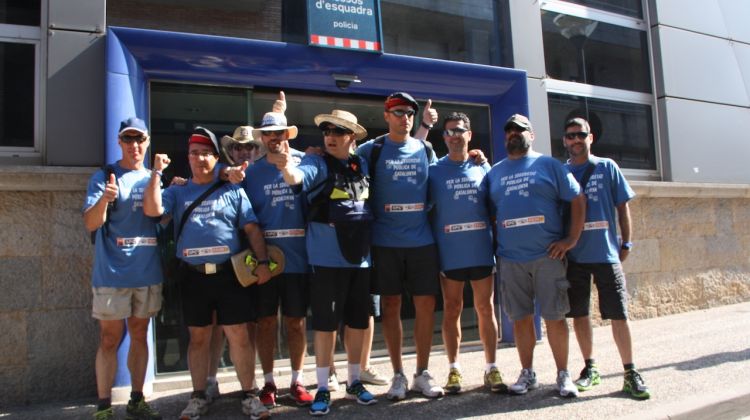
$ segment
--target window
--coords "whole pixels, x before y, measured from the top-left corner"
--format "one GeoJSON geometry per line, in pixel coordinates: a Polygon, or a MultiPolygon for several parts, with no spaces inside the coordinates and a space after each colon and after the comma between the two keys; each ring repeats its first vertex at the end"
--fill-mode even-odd
{"type": "Polygon", "coordinates": [[[38,152],[37,142],[39,57],[40,53],[40,29],[41,7],[40,0],[0,0],[0,154],[16,156],[38,152]]]}
{"type": "Polygon", "coordinates": [[[555,157],[564,160],[567,156],[561,141],[564,122],[571,117],[585,117],[591,124],[595,139],[592,151],[595,155],[614,159],[622,168],[645,178],[658,176],[658,154],[653,115],[654,104],[647,24],[641,17],[644,13],[641,0],[598,0],[566,1],[547,0],[541,9],[545,64],[552,150],[555,157]]]}
{"type": "Polygon", "coordinates": [[[391,53],[489,65],[509,65],[509,60],[505,59],[504,44],[509,44],[509,25],[504,22],[507,8],[507,4],[498,0],[467,0],[458,2],[453,0],[420,1],[408,0],[382,0],[381,6],[384,52],[391,53]]]}

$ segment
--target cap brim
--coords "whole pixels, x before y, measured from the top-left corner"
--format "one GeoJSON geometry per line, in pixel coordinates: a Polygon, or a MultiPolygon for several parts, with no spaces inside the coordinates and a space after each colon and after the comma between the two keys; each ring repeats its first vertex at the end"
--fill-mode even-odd
{"type": "Polygon", "coordinates": [[[126,127],[119,131],[118,136],[121,136],[124,132],[131,131],[136,131],[142,134],[143,135],[148,135],[148,131],[141,128],[131,127],[126,127]]]}

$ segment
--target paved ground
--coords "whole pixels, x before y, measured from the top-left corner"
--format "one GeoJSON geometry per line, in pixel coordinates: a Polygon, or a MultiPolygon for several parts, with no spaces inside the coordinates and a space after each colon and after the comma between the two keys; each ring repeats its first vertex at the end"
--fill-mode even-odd
{"type": "MultiPolygon", "coordinates": [[[[637,366],[653,391],[652,400],[636,402],[620,392],[622,384],[621,365],[608,327],[596,328],[595,343],[598,363],[603,375],[603,384],[575,399],[560,399],[553,390],[555,373],[551,355],[546,342],[540,342],[536,352],[535,367],[542,387],[523,396],[492,395],[481,387],[484,362],[482,352],[475,348],[464,349],[460,361],[463,367],[466,392],[433,401],[414,395],[399,403],[391,403],[383,399],[375,406],[363,407],[343,399],[343,391],[333,395],[335,401],[329,418],[426,419],[487,418],[522,419],[731,419],[750,418],[750,302],[740,304],[633,322],[632,326],[637,366]]],[[[58,403],[0,410],[0,419],[89,419],[94,408],[90,401],[70,401],[58,403]]],[[[206,419],[242,419],[237,382],[222,383],[222,391],[227,393],[211,407],[206,419]]],[[[158,392],[148,400],[168,418],[176,419],[188,399],[189,390],[158,392]]],[[[498,361],[506,382],[514,382],[520,370],[515,347],[498,348],[498,361]]],[[[275,418],[292,419],[310,419],[307,410],[285,403],[271,412],[275,418]]],[[[431,371],[443,383],[447,375],[447,364],[444,354],[432,354],[431,371]]],[[[570,369],[575,376],[582,366],[582,360],[571,333],[570,369]]],[[[385,360],[376,361],[376,368],[384,373],[389,370],[385,360]]],[[[414,358],[405,360],[406,371],[413,374],[414,358]]],[[[370,388],[373,393],[381,395],[387,391],[387,386],[370,388]]],[[[118,418],[124,418],[124,406],[116,407],[118,418]]],[[[314,373],[308,368],[307,381],[313,381],[314,373]]],[[[285,384],[288,378],[283,377],[277,380],[279,384],[285,384]]]]}

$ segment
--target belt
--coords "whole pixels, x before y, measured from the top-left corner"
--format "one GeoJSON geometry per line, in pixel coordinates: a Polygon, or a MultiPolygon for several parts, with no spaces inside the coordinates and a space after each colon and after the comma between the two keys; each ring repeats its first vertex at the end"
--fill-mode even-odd
{"type": "Polygon", "coordinates": [[[230,267],[230,262],[229,261],[222,263],[218,264],[208,263],[194,265],[186,263],[183,264],[190,270],[197,272],[208,275],[217,273],[222,271],[225,269],[230,267]]]}

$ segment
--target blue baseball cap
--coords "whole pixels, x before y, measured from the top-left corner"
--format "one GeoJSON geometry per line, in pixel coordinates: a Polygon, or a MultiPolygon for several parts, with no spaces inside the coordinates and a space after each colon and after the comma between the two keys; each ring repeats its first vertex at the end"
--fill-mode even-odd
{"type": "Polygon", "coordinates": [[[118,136],[122,135],[126,131],[130,130],[134,130],[139,132],[144,135],[148,135],[148,130],[144,121],[139,118],[135,117],[131,117],[121,121],[118,136]]]}

